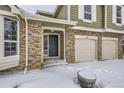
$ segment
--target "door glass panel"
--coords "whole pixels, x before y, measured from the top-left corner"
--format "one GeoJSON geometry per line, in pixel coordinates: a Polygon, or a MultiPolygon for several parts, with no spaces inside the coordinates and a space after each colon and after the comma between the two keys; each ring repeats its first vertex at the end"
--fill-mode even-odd
{"type": "Polygon", "coordinates": [[[48,54],[48,36],[46,35],[44,35],[44,54],[48,54]]]}

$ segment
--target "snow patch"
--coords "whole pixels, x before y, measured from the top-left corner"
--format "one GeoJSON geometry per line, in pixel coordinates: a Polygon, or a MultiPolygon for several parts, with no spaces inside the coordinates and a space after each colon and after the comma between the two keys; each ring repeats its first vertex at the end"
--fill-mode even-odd
{"type": "Polygon", "coordinates": [[[93,62],[85,62],[73,64],[62,65],[45,68],[41,70],[32,70],[28,72],[28,73],[24,75],[23,72],[18,73],[10,75],[4,75],[6,76],[0,75],[0,87],[3,88],[21,87],[22,88],[59,88],[78,88],[80,87],[78,83],[77,82],[77,72],[79,71],[83,71],[81,74],[86,77],[89,78],[93,78],[95,74],[96,82],[96,87],[104,88],[109,87],[120,87],[118,88],[124,87],[124,60],[105,60],[107,61],[93,62]]]}

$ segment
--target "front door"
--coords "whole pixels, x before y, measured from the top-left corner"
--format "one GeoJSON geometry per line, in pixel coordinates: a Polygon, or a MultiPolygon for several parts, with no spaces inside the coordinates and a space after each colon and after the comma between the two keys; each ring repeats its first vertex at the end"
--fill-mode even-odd
{"type": "Polygon", "coordinates": [[[47,34],[49,35],[44,35],[44,54],[47,54],[49,58],[50,57],[59,57],[59,35],[47,34]]]}
{"type": "Polygon", "coordinates": [[[57,57],[58,55],[58,35],[49,35],[49,57],[57,57]]]}

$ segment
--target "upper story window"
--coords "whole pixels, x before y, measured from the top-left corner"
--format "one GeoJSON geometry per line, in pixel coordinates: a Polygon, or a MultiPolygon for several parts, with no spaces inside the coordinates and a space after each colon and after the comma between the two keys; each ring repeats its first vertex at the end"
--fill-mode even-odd
{"type": "Polygon", "coordinates": [[[96,16],[98,16],[96,14],[97,10],[97,6],[95,5],[79,5],[78,8],[78,19],[82,20],[84,22],[93,23],[91,22],[96,22],[97,20],[96,16]]]}
{"type": "Polygon", "coordinates": [[[113,5],[112,8],[112,23],[118,26],[120,26],[124,25],[124,6],[120,5],[113,5]]]}
{"type": "Polygon", "coordinates": [[[7,18],[4,18],[4,56],[7,57],[5,56],[10,56],[17,55],[17,21],[7,18]]]}
{"type": "Polygon", "coordinates": [[[92,6],[90,5],[84,5],[84,19],[88,20],[92,20],[92,6]]]}
{"type": "Polygon", "coordinates": [[[122,7],[120,6],[116,6],[116,23],[121,24],[122,22],[122,7]]]}

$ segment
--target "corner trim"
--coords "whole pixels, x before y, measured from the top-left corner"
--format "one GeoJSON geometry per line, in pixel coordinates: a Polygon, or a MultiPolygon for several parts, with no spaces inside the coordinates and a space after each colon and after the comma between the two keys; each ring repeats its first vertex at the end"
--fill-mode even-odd
{"type": "Polygon", "coordinates": [[[70,20],[70,5],[67,5],[67,20],[70,20]]]}

